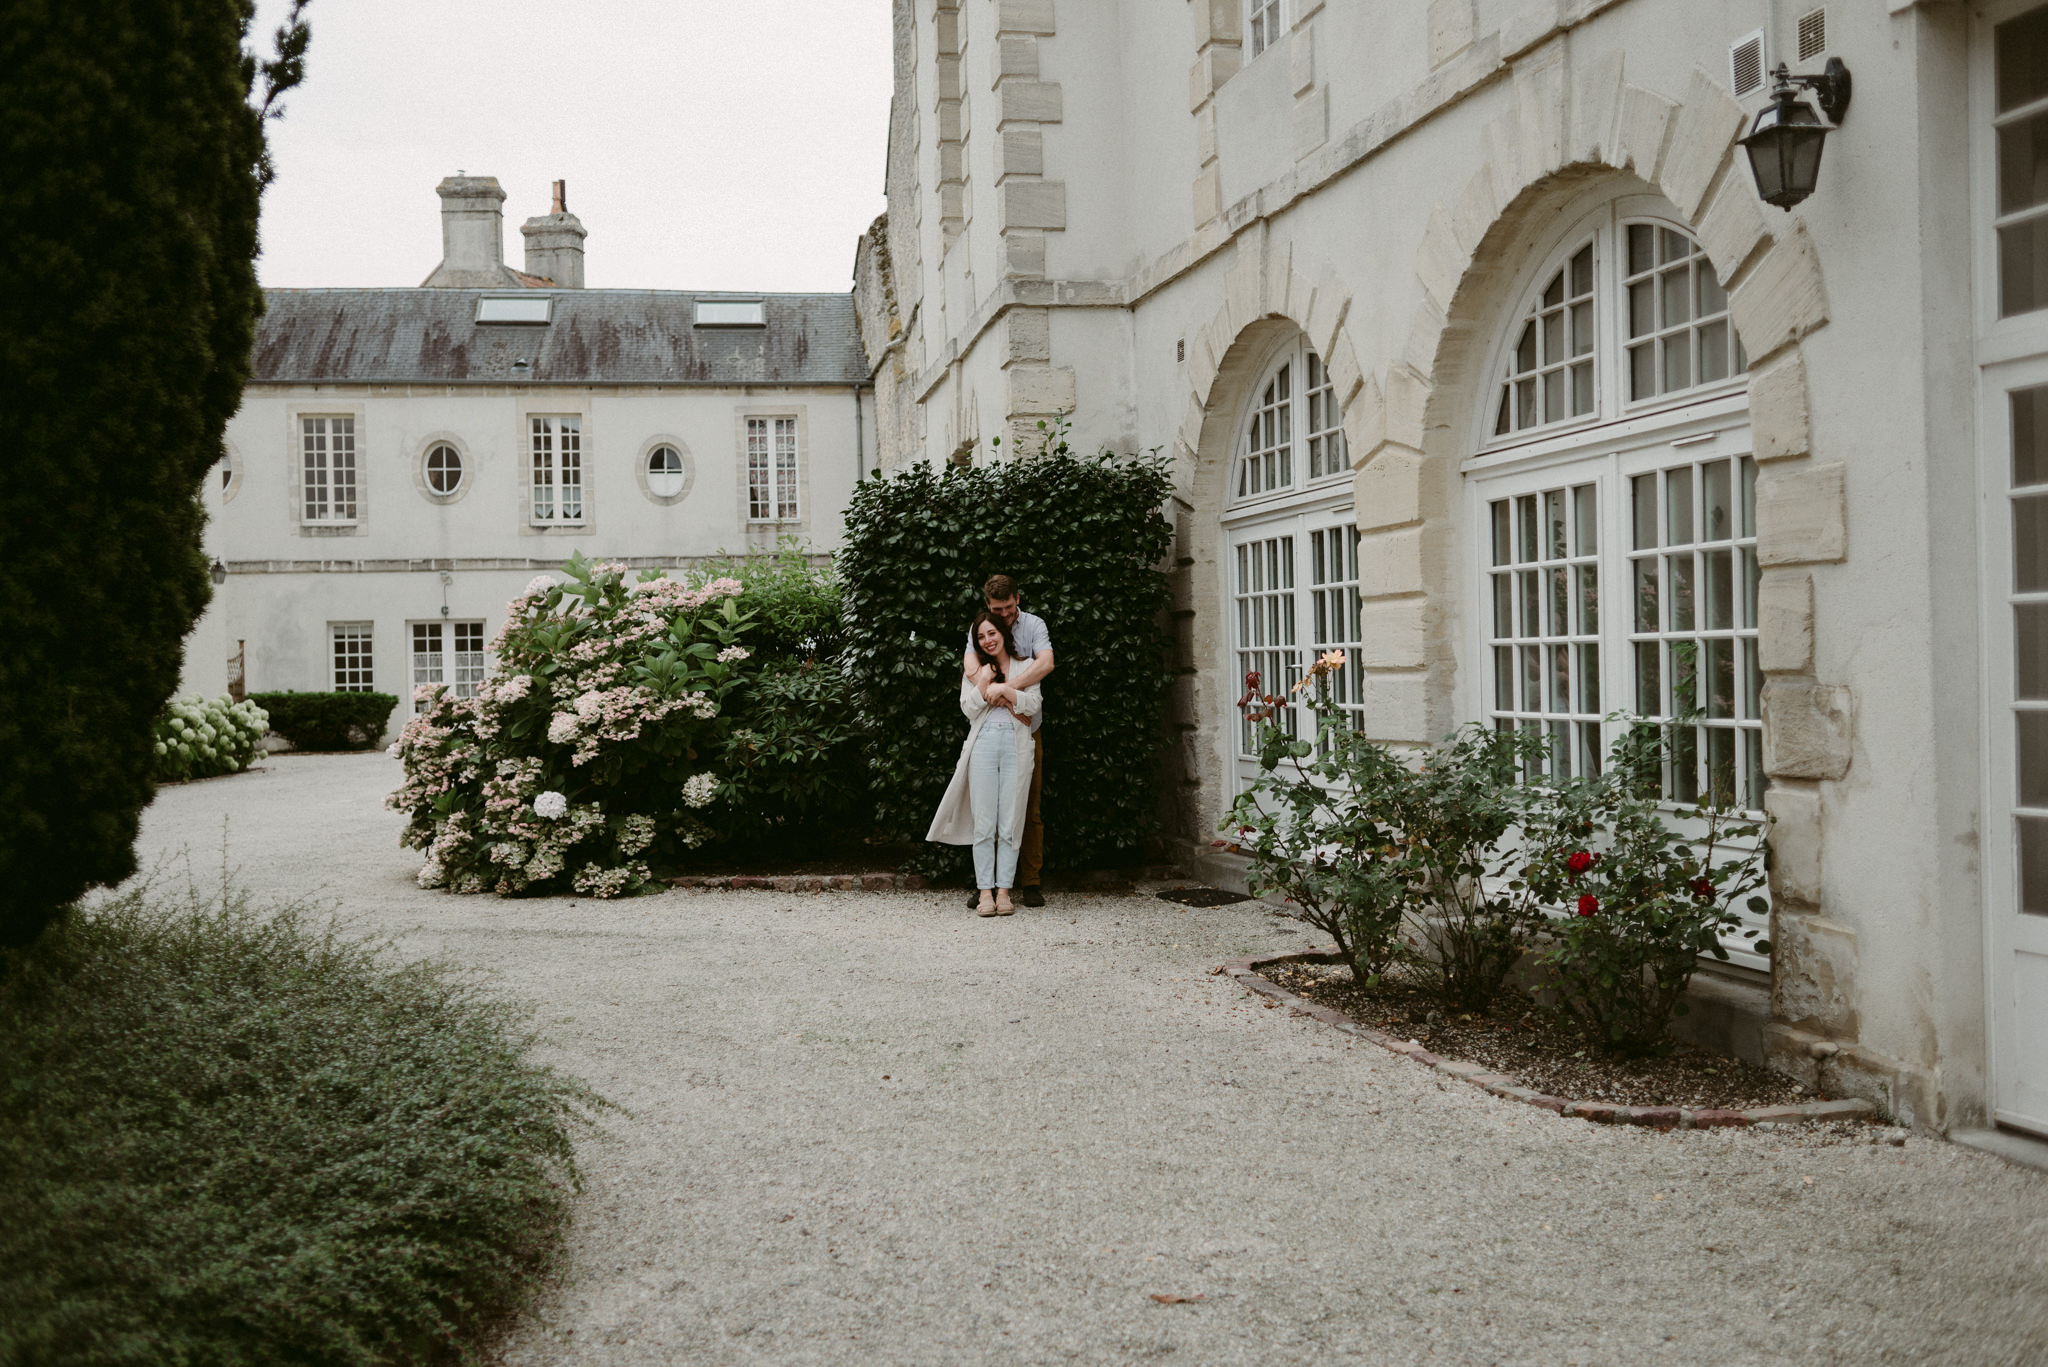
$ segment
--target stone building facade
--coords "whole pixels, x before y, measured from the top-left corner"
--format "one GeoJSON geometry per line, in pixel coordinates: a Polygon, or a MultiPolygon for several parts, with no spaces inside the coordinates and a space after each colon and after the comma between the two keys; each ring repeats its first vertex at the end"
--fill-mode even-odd
{"type": "Polygon", "coordinates": [[[1390,742],[1426,743],[1471,720],[1548,731],[1563,770],[1593,763],[1617,707],[1667,716],[1685,700],[1706,710],[1669,778],[1676,794],[1716,791],[1772,816],[1771,956],[1703,976],[1700,992],[1734,1045],[1919,1125],[2048,1128],[2048,725],[2048,554],[2032,487],[2047,476],[2048,268],[2048,12],[2035,0],[898,0],[887,214],[860,244],[856,296],[877,398],[881,464],[989,460],[989,441],[1071,413],[1077,446],[1170,450],[1176,468],[1174,834],[1197,859],[1246,773],[1234,701],[1248,667],[1285,680],[1316,649],[1345,646],[1357,664],[1343,699],[1367,733],[1390,742]],[[1789,212],[1762,204],[1738,140],[1769,96],[1771,66],[1816,73],[1833,56],[1853,72],[1853,102],[1827,141],[1816,192],[1789,212]]]}
{"type": "Polygon", "coordinates": [[[820,553],[837,546],[846,502],[875,444],[851,296],[583,289],[583,226],[557,196],[553,212],[525,223],[525,271],[502,261],[501,189],[493,178],[456,176],[441,183],[444,259],[418,289],[269,290],[256,342],[254,376],[226,433],[226,458],[209,490],[209,541],[223,585],[187,647],[188,691],[372,688],[406,698],[392,724],[403,723],[418,683],[473,688],[511,597],[576,553],[642,568],[679,568],[796,539],[820,553]]]}

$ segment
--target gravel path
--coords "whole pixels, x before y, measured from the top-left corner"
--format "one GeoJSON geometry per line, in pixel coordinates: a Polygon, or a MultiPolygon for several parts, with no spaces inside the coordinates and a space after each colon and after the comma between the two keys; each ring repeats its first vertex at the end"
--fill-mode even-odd
{"type": "Polygon", "coordinates": [[[1207,971],[1232,956],[1305,943],[1257,909],[1183,910],[1148,896],[1056,896],[1045,910],[980,921],[948,894],[675,893],[621,902],[460,898],[418,890],[381,795],[397,783],[396,762],[377,755],[273,758],[258,772],[164,791],[145,820],[145,858],[187,848],[202,879],[227,856],[257,893],[333,899],[352,924],[489,969],[509,992],[537,1002],[557,1060],[626,1108],[589,1142],[568,1284],[503,1346],[507,1364],[786,1363],[1624,1363],[2048,1363],[2048,1177],[1918,1136],[1902,1147],[1804,1141],[1795,1133],[1607,1130],[1500,1101],[1256,1001],[1207,971]]]}

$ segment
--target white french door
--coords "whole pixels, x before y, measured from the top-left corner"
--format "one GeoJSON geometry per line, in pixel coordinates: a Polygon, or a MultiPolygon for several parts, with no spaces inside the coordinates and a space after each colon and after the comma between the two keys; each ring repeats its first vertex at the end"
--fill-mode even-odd
{"type": "Polygon", "coordinates": [[[1987,654],[1987,819],[1985,823],[1985,887],[1991,1068],[1996,1119],[2048,1135],[2048,359],[1986,372],[1979,428],[1984,448],[1982,536],[1985,565],[1983,637],[1987,654]]]}
{"type": "MultiPolygon", "coordinates": [[[[1286,695],[1289,701],[1275,720],[1292,734],[1307,737],[1317,722],[1293,691],[1317,656],[1329,650],[1345,650],[1348,662],[1331,680],[1330,699],[1355,726],[1362,718],[1364,673],[1359,654],[1358,534],[1348,503],[1340,509],[1323,508],[1267,516],[1228,528],[1229,561],[1226,577],[1235,697],[1248,689],[1250,675],[1258,675],[1257,693],[1286,695]]],[[[1240,792],[1258,773],[1254,727],[1240,714],[1233,720],[1236,784],[1240,792]]]]}

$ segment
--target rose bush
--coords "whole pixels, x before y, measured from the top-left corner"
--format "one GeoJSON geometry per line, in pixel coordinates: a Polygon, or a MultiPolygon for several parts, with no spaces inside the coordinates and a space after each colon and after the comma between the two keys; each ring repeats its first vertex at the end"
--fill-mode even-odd
{"type": "MultiPolygon", "coordinates": [[[[404,842],[427,853],[420,884],[504,895],[567,888],[599,898],[649,889],[655,867],[683,862],[688,852],[743,830],[756,832],[816,807],[857,808],[857,800],[815,775],[829,757],[842,768],[858,763],[849,738],[830,732],[830,717],[805,722],[788,715],[816,705],[830,687],[792,691],[785,678],[803,667],[787,658],[763,660],[746,641],[762,624],[745,603],[746,584],[726,574],[696,584],[648,571],[629,583],[626,567],[577,559],[565,566],[563,583],[543,575],[509,605],[505,627],[491,647],[496,672],[467,700],[439,687],[422,696],[427,708],[406,724],[392,751],[405,763],[405,781],[388,803],[409,816],[404,842]],[[779,766],[781,789],[760,775],[779,766]]],[[[810,672],[828,679],[838,672],[830,662],[811,662],[810,672]]]]}
{"type": "Polygon", "coordinates": [[[1577,909],[1549,926],[1550,942],[1541,958],[1565,1008],[1580,1017],[1609,1050],[1626,1054],[1653,1054],[1668,1048],[1667,1023],[1688,1010],[1682,998],[1702,954],[1727,960],[1726,941],[1747,939],[1758,953],[1769,954],[1772,946],[1733,909],[1740,903],[1762,914],[1765,848],[1760,822],[1726,806],[1664,803],[1659,778],[1668,747],[1664,728],[1639,722],[1625,727],[1602,774],[1553,783],[1531,805],[1524,829],[1525,866],[1519,881],[1543,904],[1577,909]]]}
{"type": "Polygon", "coordinates": [[[252,701],[237,702],[226,696],[208,700],[196,695],[172,700],[154,722],[154,780],[159,783],[183,781],[238,772],[254,761],[268,727],[267,713],[252,701]]]}

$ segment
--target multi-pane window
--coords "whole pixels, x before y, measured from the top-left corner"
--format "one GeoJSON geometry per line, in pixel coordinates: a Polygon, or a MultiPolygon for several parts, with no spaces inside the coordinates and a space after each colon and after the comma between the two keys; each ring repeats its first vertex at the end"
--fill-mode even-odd
{"type": "Polygon", "coordinates": [[[1496,728],[1548,736],[1550,773],[1560,778],[1598,774],[1604,755],[1599,562],[1601,510],[1596,482],[1542,489],[1487,503],[1491,718],[1496,728]]]}
{"type": "Polygon", "coordinates": [[[1256,57],[1277,42],[1282,32],[1282,0],[1247,0],[1247,32],[1251,47],[1251,56],[1256,57]]]}
{"type": "Polygon", "coordinates": [[[1332,379],[1316,354],[1309,350],[1305,355],[1307,420],[1305,436],[1308,448],[1309,477],[1312,481],[1348,470],[1339,408],[1332,379]]]}
{"type": "Polygon", "coordinates": [[[580,416],[534,416],[530,417],[531,495],[532,517],[535,522],[574,523],[583,520],[583,473],[580,416]]]}
{"type": "MultiPolygon", "coordinates": [[[[421,685],[446,686],[456,697],[473,698],[486,673],[484,626],[483,621],[415,622],[411,628],[412,679],[416,695],[421,685]]],[[[415,696],[414,711],[423,711],[427,703],[415,696]]]]}
{"type": "Polygon", "coordinates": [[[429,489],[435,495],[445,496],[454,494],[460,487],[464,474],[462,456],[451,444],[438,443],[429,450],[424,463],[424,476],[429,489]]]}
{"type": "Polygon", "coordinates": [[[1525,316],[1514,347],[1507,357],[1493,433],[1504,435],[1592,414],[1596,404],[1596,314],[1595,253],[1589,242],[1570,257],[1545,284],[1525,316]]]}
{"type": "Polygon", "coordinates": [[[1760,809],[1765,781],[1762,763],[1761,686],[1757,638],[1758,568],[1755,537],[1755,461],[1746,456],[1671,466],[1631,477],[1628,484],[1630,541],[1627,576],[1631,603],[1629,636],[1634,682],[1633,710],[1644,717],[1692,718],[1671,727],[1665,757],[1665,791],[1673,800],[1760,809]]]}
{"type": "Polygon", "coordinates": [[[1994,31],[1994,124],[1996,140],[1996,216],[1999,316],[2006,317],[2048,307],[2048,6],[1997,25],[1994,31]]]}
{"type": "Polygon", "coordinates": [[[307,521],[354,521],[357,516],[357,474],[354,416],[303,416],[301,422],[302,517],[307,521]]]}
{"type": "Polygon", "coordinates": [[[1350,473],[1335,382],[1318,355],[1298,337],[1269,358],[1258,383],[1252,387],[1246,416],[1241,427],[1230,489],[1232,501],[1269,498],[1350,473]]]}
{"type": "Polygon", "coordinates": [[[1319,655],[1331,650],[1344,650],[1347,663],[1330,677],[1329,698],[1352,729],[1362,729],[1365,675],[1361,658],[1359,570],[1358,550],[1360,535],[1355,526],[1329,526],[1309,531],[1311,643],[1319,655]]]}
{"type": "Polygon", "coordinates": [[[2017,835],[2019,911],[2048,917],[2048,385],[2015,390],[2010,394],[2012,438],[2009,499],[2013,542],[2010,590],[2014,652],[2011,704],[2015,731],[2014,818],[2017,835]]]}
{"type": "Polygon", "coordinates": [[[1246,451],[1240,466],[1238,497],[1249,497],[1286,488],[1293,485],[1291,363],[1282,363],[1261,389],[1248,428],[1246,451]]]}
{"type": "Polygon", "coordinates": [[[1625,226],[1626,254],[1624,287],[1626,292],[1628,393],[1633,402],[1721,380],[1746,369],[1746,357],[1728,316],[1728,299],[1711,264],[1691,237],[1670,227],[1651,223],[1632,223],[1625,226]]]}
{"type": "Polygon", "coordinates": [[[364,622],[330,624],[329,632],[333,691],[374,691],[374,682],[372,663],[372,624],[364,622]]]}
{"type": "Polygon", "coordinates": [[[782,521],[799,519],[799,461],[797,423],[796,417],[750,417],[746,421],[749,521],[782,521]]]}
{"type": "MultiPolygon", "coordinates": [[[[1284,695],[1290,700],[1273,720],[1292,735],[1297,733],[1297,716],[1290,691],[1305,671],[1298,644],[1294,535],[1280,535],[1240,543],[1236,546],[1233,587],[1236,623],[1238,687],[1245,687],[1248,676],[1256,673],[1258,693],[1284,695]]],[[[1244,754],[1256,754],[1255,730],[1248,719],[1240,724],[1240,744],[1244,754]]]]}
{"type": "Polygon", "coordinates": [[[685,484],[685,468],[681,452],[674,446],[661,444],[648,453],[646,470],[647,486],[650,494],[657,498],[671,498],[681,494],[685,484]]]}

